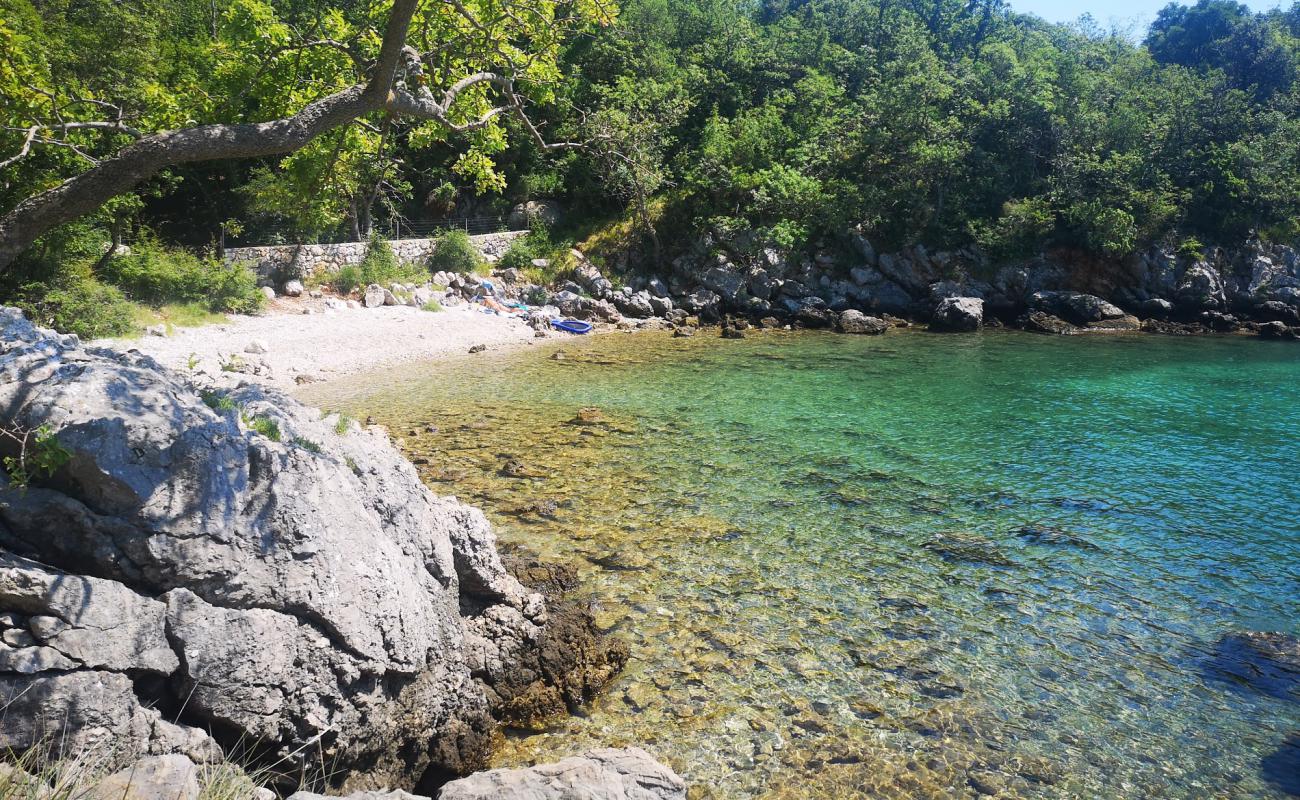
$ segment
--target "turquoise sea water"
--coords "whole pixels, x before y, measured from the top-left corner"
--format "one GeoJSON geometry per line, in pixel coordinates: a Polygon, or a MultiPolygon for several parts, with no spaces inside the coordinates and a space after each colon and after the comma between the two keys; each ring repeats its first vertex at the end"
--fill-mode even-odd
{"type": "Polygon", "coordinates": [[[897,331],[881,338],[768,332],[740,341],[641,334],[566,341],[563,361],[546,345],[314,387],[305,400],[388,423],[418,459],[433,488],[485,506],[505,539],[578,564],[603,626],[629,641],[634,658],[622,680],[583,717],[563,720],[548,734],[510,737],[499,753],[502,766],[549,759],[598,745],[640,743],[682,771],[699,797],[1286,797],[1300,791],[1294,738],[1300,730],[1300,702],[1226,680],[1214,659],[1219,637],[1238,630],[1300,631],[1300,347],[1234,338],[1055,338],[1009,333],[946,336],[897,331]],[[577,408],[600,407],[599,424],[572,424],[577,408]],[[532,477],[508,477],[500,467],[513,459],[532,477]],[[431,423],[439,433],[407,436],[431,423]]]}

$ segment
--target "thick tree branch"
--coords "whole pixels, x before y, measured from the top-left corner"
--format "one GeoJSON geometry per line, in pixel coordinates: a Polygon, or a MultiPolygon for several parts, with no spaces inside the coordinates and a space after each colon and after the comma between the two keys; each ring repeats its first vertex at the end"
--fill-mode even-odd
{"type": "Polygon", "coordinates": [[[259,123],[237,124],[214,124],[153,134],[128,145],[112,157],[54,188],[24,200],[0,218],[0,271],[6,268],[43,233],[93,211],[109,199],[128,190],[167,167],[197,161],[274,155],[297,150],[321,134],[387,105],[394,77],[418,0],[394,0],[374,70],[367,84],[353,86],[311,103],[289,118],[259,123]]]}
{"type": "MultiPolygon", "coordinates": [[[[345,89],[311,103],[290,117],[260,123],[212,124],[143,136],[89,169],[54,188],[24,200],[0,218],[0,273],[38,238],[55,227],[90,213],[114,196],[126,192],[166,167],[199,161],[269,156],[295,151],[322,134],[377,111],[435,120],[453,132],[480,129],[501,113],[515,112],[538,145],[548,151],[581,146],[574,142],[547,143],[536,125],[529,119],[509,77],[488,71],[462,77],[436,99],[425,84],[420,54],[405,44],[418,0],[394,0],[379,52],[368,81],[345,89]],[[450,116],[451,107],[464,92],[486,83],[498,87],[507,102],[466,123],[452,123],[450,116]]],[[[135,135],[141,133],[124,125],[120,120],[115,123],[65,123],[61,129],[112,128],[135,135]]],[[[29,153],[39,129],[61,126],[40,126],[29,130],[20,154],[0,164],[5,167],[29,153]]],[[[318,41],[311,45],[333,46],[337,43],[318,41]]]]}

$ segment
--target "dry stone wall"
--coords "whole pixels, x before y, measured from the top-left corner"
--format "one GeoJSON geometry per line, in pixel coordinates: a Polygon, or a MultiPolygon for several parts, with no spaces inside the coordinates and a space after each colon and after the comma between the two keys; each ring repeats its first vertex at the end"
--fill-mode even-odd
{"type": "MultiPolygon", "coordinates": [[[[346,242],[341,243],[261,246],[257,247],[230,248],[226,250],[226,260],[230,263],[250,263],[261,279],[303,277],[321,271],[333,273],[344,266],[359,263],[363,260],[368,246],[367,242],[346,242]]],[[[470,241],[488,261],[495,262],[501,257],[514,239],[527,234],[526,229],[470,236],[470,241]]],[[[396,257],[404,261],[422,262],[430,256],[437,242],[435,238],[389,240],[396,257]]]]}

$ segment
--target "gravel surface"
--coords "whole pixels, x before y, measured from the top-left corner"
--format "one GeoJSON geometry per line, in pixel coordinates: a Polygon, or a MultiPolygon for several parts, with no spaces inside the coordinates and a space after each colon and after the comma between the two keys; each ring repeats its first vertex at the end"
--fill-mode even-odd
{"type": "Polygon", "coordinates": [[[121,350],[135,349],[172,368],[201,370],[215,374],[236,355],[249,375],[282,388],[380,368],[404,362],[467,352],[472,347],[484,344],[488,350],[533,343],[536,334],[521,319],[484,313],[476,307],[458,306],[434,313],[403,306],[333,310],[326,310],[320,300],[277,298],[264,316],[229,316],[227,323],[191,328],[175,328],[166,336],[147,335],[136,339],[104,339],[93,343],[121,350]]]}

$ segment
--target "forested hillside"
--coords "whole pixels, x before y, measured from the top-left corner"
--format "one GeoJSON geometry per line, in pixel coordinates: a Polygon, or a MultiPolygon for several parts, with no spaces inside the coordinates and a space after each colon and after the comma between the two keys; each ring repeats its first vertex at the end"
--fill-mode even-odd
{"type": "MultiPolygon", "coordinates": [[[[482,69],[507,75],[510,88],[486,80],[449,95],[442,116],[406,117],[392,106],[368,111],[284,155],[192,161],[167,167],[89,215],[46,234],[3,274],[5,296],[113,291],[105,281],[139,295],[139,275],[176,269],[173,246],[209,253],[224,237],[292,241],[329,233],[364,238],[376,220],[427,223],[441,218],[501,213],[523,199],[556,199],[568,209],[567,226],[587,234],[622,217],[635,263],[665,262],[704,232],[788,251],[832,247],[852,228],[886,248],[918,243],[950,248],[974,245],[993,262],[1012,260],[1055,246],[1111,257],[1155,241],[1187,249],[1239,242],[1249,235],[1290,242],[1300,230],[1300,5],[1260,15],[1226,0],[1167,6],[1148,31],[1109,31],[1087,19],[1066,27],[1015,13],[999,0],[826,0],[736,3],[723,0],[625,0],[621,3],[479,1],[425,4],[410,29],[425,69],[399,75],[399,86],[442,95],[482,69]],[[130,281],[107,253],[124,236],[135,244],[130,281]],[[541,141],[581,145],[544,151],[541,141]]],[[[0,0],[1,211],[90,168],[140,135],[210,123],[275,120],[371,74],[391,3],[312,0],[0,0]]],[[[188,262],[186,275],[220,271],[188,262]]]]}

